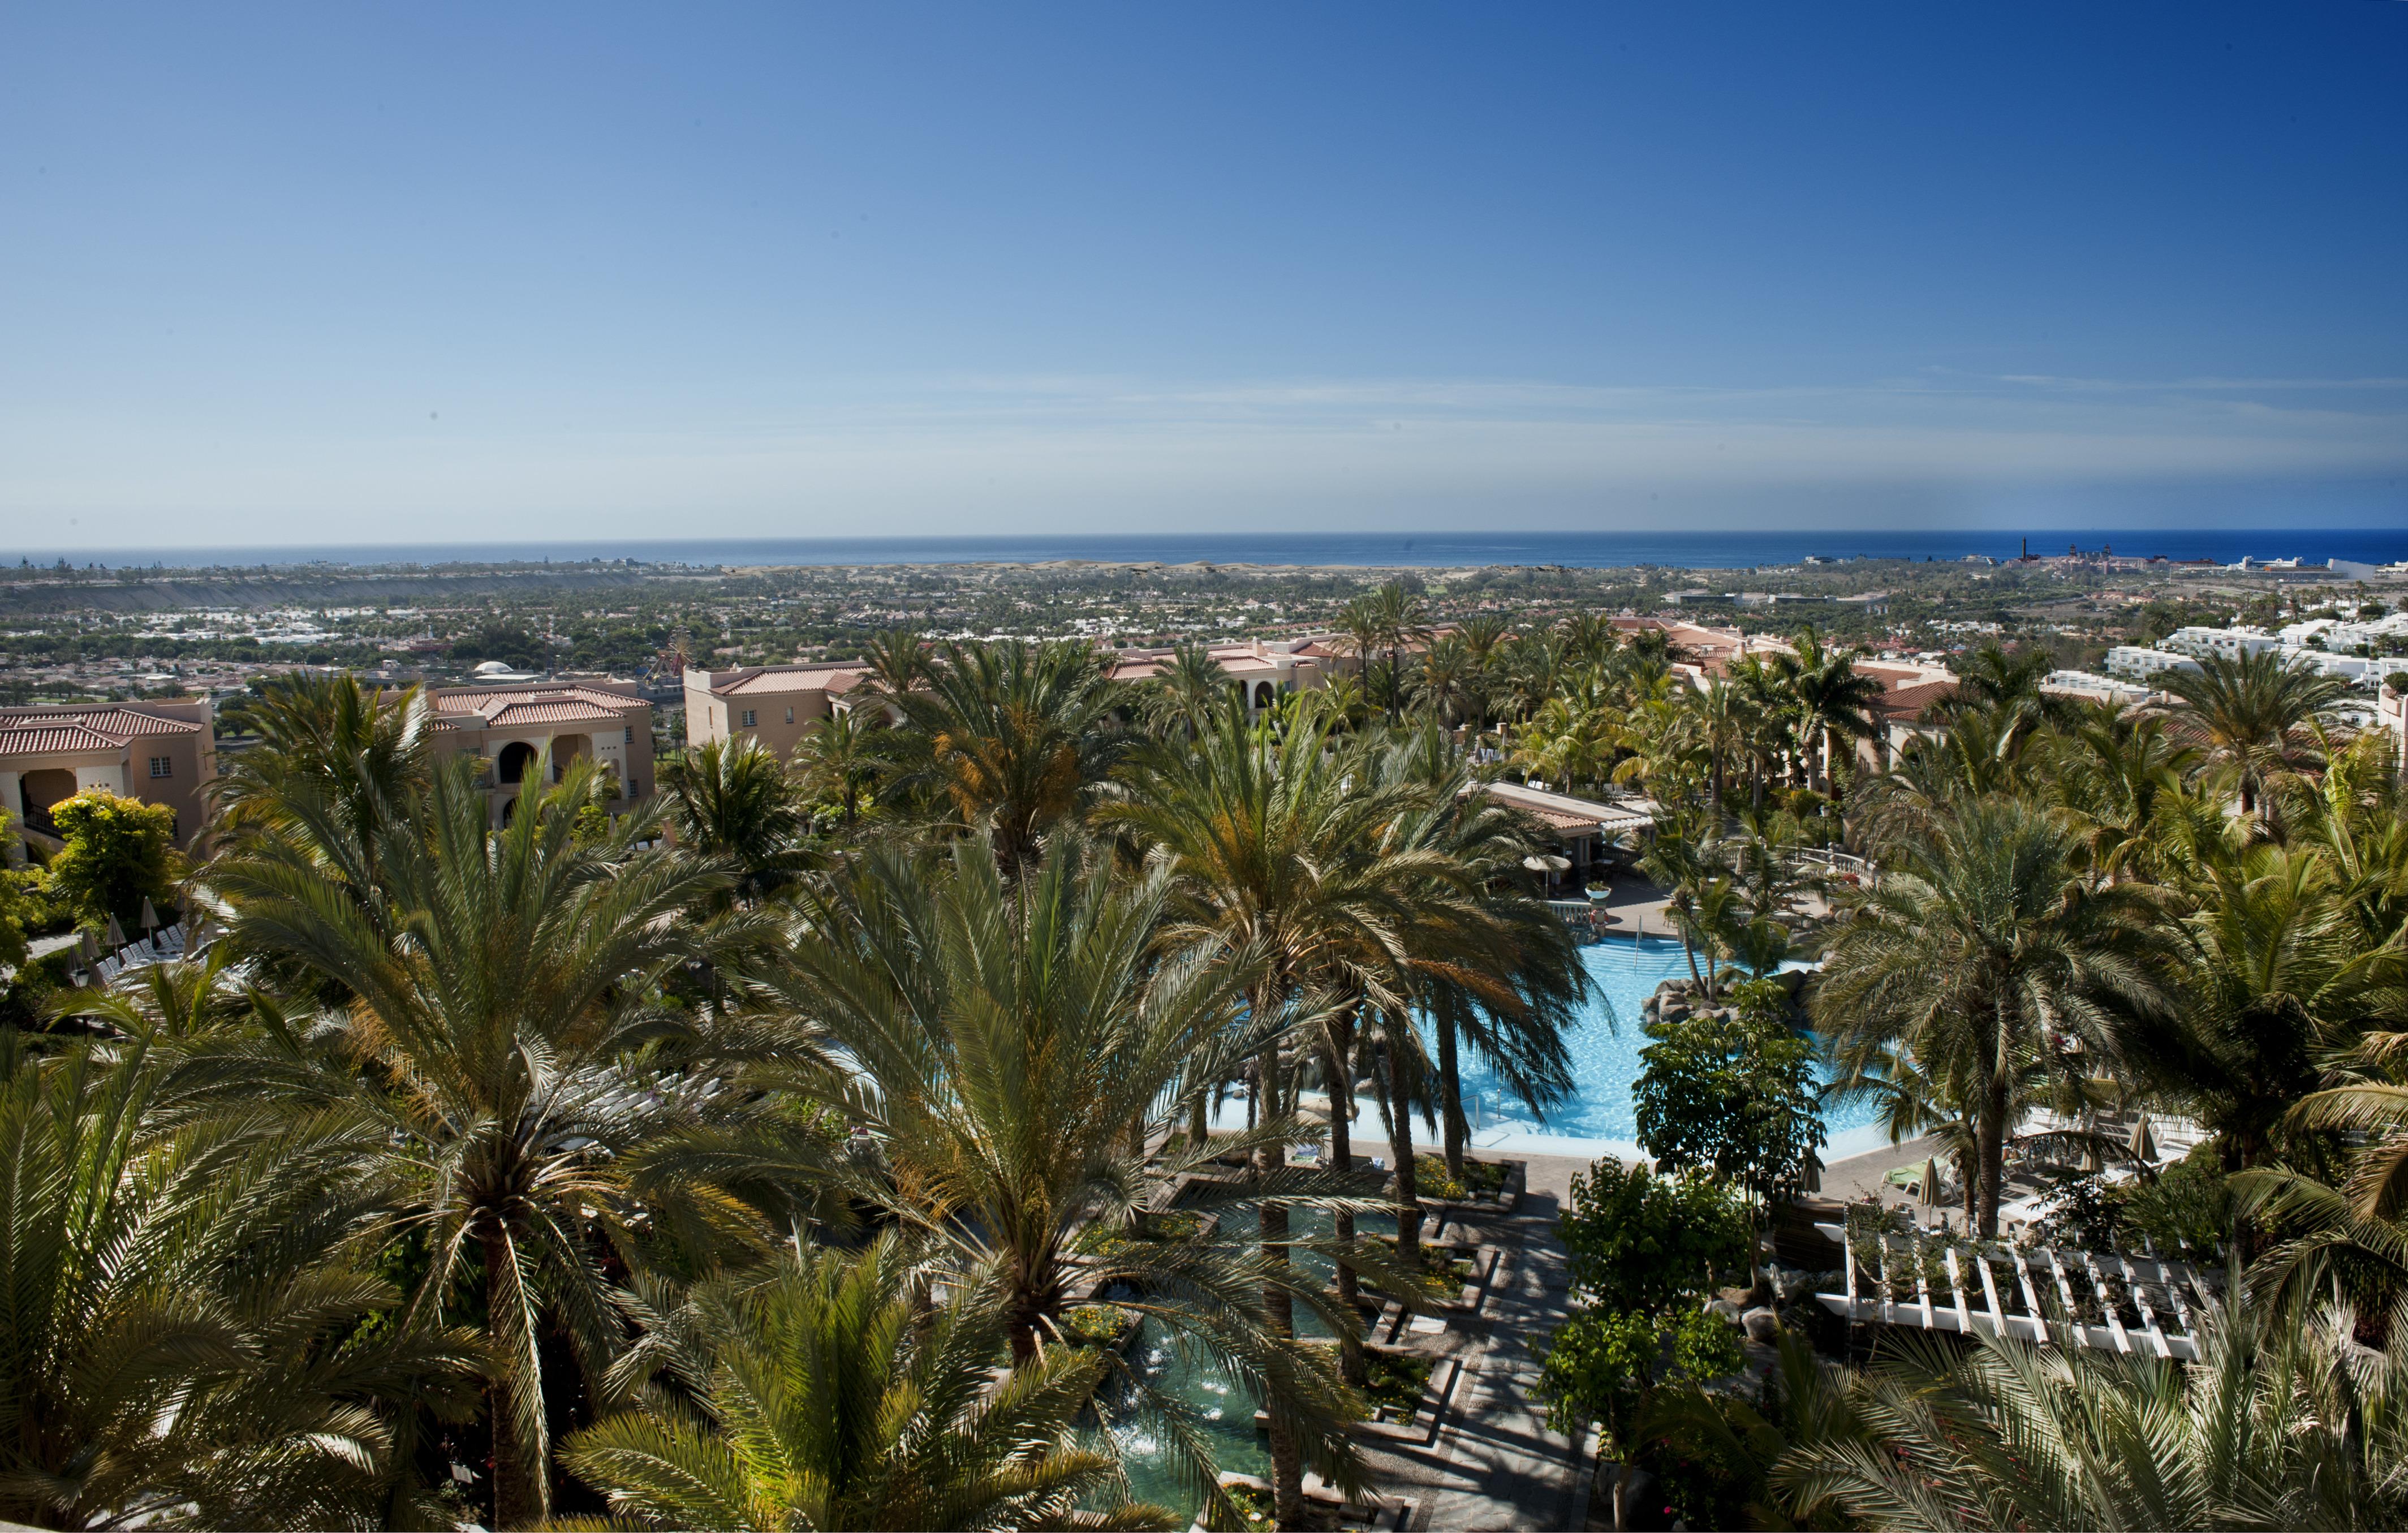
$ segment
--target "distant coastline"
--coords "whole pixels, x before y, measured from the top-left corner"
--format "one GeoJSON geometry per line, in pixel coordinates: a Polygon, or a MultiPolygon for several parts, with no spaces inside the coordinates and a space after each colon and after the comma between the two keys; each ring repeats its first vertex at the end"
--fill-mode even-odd
{"type": "MultiPolygon", "coordinates": [[[[1046,535],[927,537],[646,539],[245,547],[166,547],[115,550],[0,548],[0,566],[97,564],[112,569],[290,566],[326,564],[358,567],[610,562],[697,566],[1096,563],[1389,568],[1526,566],[1589,567],[1746,568],[1794,564],[1805,558],[1935,560],[2015,557],[2028,539],[2013,532],[1767,531],[1590,533],[1586,532],[1046,535]]],[[[2408,559],[2408,527],[2306,528],[2292,526],[2234,529],[2097,529],[2074,535],[2056,528],[2029,535],[2030,552],[2042,554],[2112,547],[2118,554],[2235,563],[2243,557],[2385,564],[2408,559]]]]}

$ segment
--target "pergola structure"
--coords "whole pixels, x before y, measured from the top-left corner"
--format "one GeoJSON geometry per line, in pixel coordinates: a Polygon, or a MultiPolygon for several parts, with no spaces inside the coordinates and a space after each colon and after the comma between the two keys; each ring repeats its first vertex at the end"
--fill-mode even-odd
{"type": "Polygon", "coordinates": [[[2148,1256],[2085,1252],[1938,1237],[1852,1216],[1847,1225],[1821,1222],[1815,1228],[1843,1248],[1845,1292],[1815,1295],[1824,1307],[1851,1320],[2063,1343],[2186,1361],[2199,1358],[2198,1316],[2217,1287],[2192,1265],[2148,1256]]]}

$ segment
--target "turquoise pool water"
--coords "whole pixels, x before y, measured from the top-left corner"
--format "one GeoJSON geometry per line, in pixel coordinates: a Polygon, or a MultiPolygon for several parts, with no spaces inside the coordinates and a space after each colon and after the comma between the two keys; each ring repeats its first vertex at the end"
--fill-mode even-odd
{"type": "MultiPolygon", "coordinates": [[[[1667,939],[1621,938],[1584,947],[1582,956],[1597,994],[1567,1041],[1575,1085],[1574,1096],[1539,1119],[1497,1079],[1468,1056],[1463,1062],[1465,1105],[1476,1144],[1541,1152],[1548,1147],[1530,1140],[1561,1139],[1565,1153],[1602,1153],[1608,1146],[1626,1148],[1635,1143],[1636,1126],[1630,1088],[1642,1068],[1639,1052],[1650,1042],[1641,1027],[1643,1003],[1663,980],[1690,974],[1680,943],[1667,939]]],[[[1871,1105],[1859,1102],[1826,1110],[1827,1127],[1836,1141],[1842,1133],[1857,1138],[1874,1122],[1871,1105]]]]}

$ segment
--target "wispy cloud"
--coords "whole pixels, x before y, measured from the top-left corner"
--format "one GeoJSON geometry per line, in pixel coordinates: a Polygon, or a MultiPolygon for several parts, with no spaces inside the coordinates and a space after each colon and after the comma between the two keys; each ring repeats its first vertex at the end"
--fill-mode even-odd
{"type": "Polygon", "coordinates": [[[0,423],[0,511],[22,517],[89,511],[137,538],[241,518],[243,537],[306,536],[329,512],[408,519],[426,536],[470,536],[569,517],[624,532],[673,509],[697,534],[853,527],[942,533],[993,525],[1085,526],[1158,516],[1261,526],[1317,516],[1491,521],[1656,504],[1658,495],[1773,509],[1799,496],[1842,506],[1857,494],[1928,506],[2031,491],[2112,494],[2127,486],[2381,480],[2408,474],[2408,380],[2195,380],[2157,382],[1939,373],[1826,387],[1624,386],[1506,379],[1170,379],[1068,375],[960,375],[824,383],[744,415],[596,408],[576,427],[490,408],[402,429],[279,429],[273,423],[11,418],[0,423]]]}

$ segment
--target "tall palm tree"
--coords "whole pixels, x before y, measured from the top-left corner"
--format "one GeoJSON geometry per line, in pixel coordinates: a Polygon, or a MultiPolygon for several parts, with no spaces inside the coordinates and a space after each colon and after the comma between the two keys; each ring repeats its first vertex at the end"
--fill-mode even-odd
{"type": "MultiPolygon", "coordinates": [[[[1103,821],[1154,850],[1178,877],[1170,929],[1182,942],[1207,944],[1226,963],[1244,967],[1248,1013],[1261,1019],[1292,1017],[1316,995],[1332,995],[1376,1016],[1408,1011],[1411,993],[1398,979],[1399,939],[1416,881],[1450,871],[1444,856],[1421,849],[1397,854],[1381,850],[1383,828],[1412,807],[1415,789],[1376,780],[1361,746],[1333,752],[1319,729],[1300,727],[1275,742],[1248,729],[1234,712],[1189,751],[1165,752],[1147,763],[1125,799],[1102,810],[1103,821]]],[[[1253,1073],[1262,1119],[1280,1120],[1292,1106],[1295,1058],[1288,1050],[1268,1045],[1257,1053],[1253,1073]]],[[[1302,1507],[1296,1434],[1280,1410],[1271,1418],[1273,1483],[1284,1516],[1302,1507]]],[[[1261,1201],[1261,1235],[1272,1269],[1284,1269],[1290,1242],[1287,1200],[1272,1192],[1261,1201]]],[[[1350,1110],[1352,1059],[1325,1046],[1334,1120],[1350,1110]]],[[[1277,1332],[1292,1335],[1292,1299],[1283,1283],[1266,1288],[1265,1307],[1277,1332]]],[[[1257,1152],[1258,1176],[1275,1180],[1284,1163],[1284,1141],[1274,1135],[1257,1152]]]]}
{"type": "Polygon", "coordinates": [[[624,1296],[602,1260],[631,1211],[622,1160],[638,1141],[681,1120],[686,1106],[676,1083],[632,1073],[640,1050],[690,1030],[691,1020],[658,1001],[657,981],[687,962],[717,957],[745,924],[704,929],[686,917],[729,889],[733,875],[674,849],[634,850],[659,827],[656,809],[623,814],[599,839],[580,833],[579,810],[600,801],[599,771],[582,760],[497,833],[488,833],[484,799],[461,763],[437,771],[423,832],[388,839],[376,898],[356,903],[271,845],[213,869],[214,890],[243,943],[340,980],[356,999],[330,1019],[361,1075],[259,1083],[309,1100],[334,1099],[371,1117],[385,1170],[403,1183],[410,1233],[427,1258],[407,1318],[414,1326],[481,1312],[497,1526],[532,1526],[549,1513],[546,1334],[563,1336],[589,1378],[598,1381],[623,1342],[624,1296]],[[481,1285],[481,1303],[463,1309],[473,1285],[481,1285]]]}
{"type": "MultiPolygon", "coordinates": [[[[784,996],[797,1020],[844,1051],[846,1067],[797,1072],[787,1089],[840,1109],[876,1149],[867,1161],[812,1142],[776,1141],[748,1153],[740,1138],[706,1149],[704,1167],[814,1181],[926,1239],[952,1282],[992,1297],[1014,1358],[1025,1364],[1064,1340],[1075,1312],[1111,1302],[1146,1315],[1254,1383],[1326,1473],[1352,1473],[1345,1423],[1353,1404],[1326,1358],[1268,1319],[1268,1303],[1305,1303],[1340,1333],[1354,1323],[1290,1268],[1219,1234],[1142,1238],[1141,1214],[1169,1179],[1211,1170],[1213,1155],[1287,1143],[1304,1131],[1295,1117],[1269,1112],[1235,1142],[1174,1144],[1171,1132],[1197,1100],[1255,1052],[1278,1047],[1278,1014],[1239,1015],[1240,986],[1249,973],[1164,932],[1174,892],[1168,867],[1124,887],[1066,839],[1011,884],[984,838],[968,838],[941,862],[879,848],[806,910],[813,940],[796,944],[784,996]]],[[[1142,1405],[1209,1493],[1211,1456],[1188,1410],[1132,1383],[1142,1405]]],[[[1327,1189],[1291,1170],[1247,1188],[1208,1182],[1191,1191],[1191,1208],[1252,1196],[1310,1198],[1327,1189]]]]}
{"type": "Polygon", "coordinates": [[[2177,727],[2214,763],[2231,772],[2244,816],[2256,814],[2270,778],[2317,760],[2313,726],[2327,719],[2347,691],[2347,682],[2297,665],[2276,651],[2265,650],[2234,657],[2212,656],[2200,662],[2198,670],[2179,669],[2163,673],[2155,683],[2176,699],[2172,713],[2177,727]]]}
{"type": "Polygon", "coordinates": [[[1958,1112],[1974,1125],[1981,1192],[1977,1223],[1984,1237],[1995,1236],[2004,1178],[2003,1149],[2017,1082],[2028,1063],[2056,1058],[2057,1035],[2080,1040],[2090,1062],[2110,1060],[2129,1019],[2163,1010],[2154,906],[2132,886],[2094,887],[2078,874],[2072,838],[2037,810],[2015,800],[1969,803],[1905,842],[1878,884],[1865,892],[1832,940],[1813,1004],[1818,1029],[1833,1041],[1843,1082],[1878,1051],[1903,1042],[1926,1069],[1965,1095],[1958,1112]]]}
{"type": "Polygon", "coordinates": [[[681,844],[702,853],[724,858],[739,870],[732,893],[749,903],[790,885],[807,866],[810,815],[783,761],[751,736],[704,742],[663,762],[658,772],[669,822],[681,844]]]}
{"type": "Polygon", "coordinates": [[[1413,707],[1448,727],[1469,719],[1474,711],[1473,700],[1480,683],[1476,664],[1467,645],[1455,634],[1440,636],[1426,647],[1412,678],[1413,707]]]}
{"type": "MultiPolygon", "coordinates": [[[[606,1496],[621,1525],[732,1533],[789,1533],[797,1529],[1044,1528],[1066,1526],[1086,1498],[1116,1489],[1120,1475],[1111,1455],[1079,1445],[1073,1429],[1106,1369],[1099,1349],[1057,1348],[995,1379],[992,1360],[1003,1338],[994,1313],[965,1294],[928,1311],[912,1254],[892,1230],[854,1255],[806,1249],[781,1250],[767,1270],[708,1282],[632,1352],[623,1372],[674,1383],[564,1440],[562,1462],[606,1496]]],[[[1124,1504],[1080,1526],[1133,1527],[1171,1526],[1162,1509],[1124,1504]]]]}
{"type": "Polygon", "coordinates": [[[1424,602],[1398,581],[1388,581],[1374,591],[1353,598],[1341,609],[1336,624],[1340,648],[1362,658],[1367,667],[1372,654],[1386,653],[1386,712],[1390,724],[1399,718],[1403,685],[1402,652],[1429,635],[1424,602]]]}
{"type": "Polygon", "coordinates": [[[926,685],[892,699],[905,720],[896,742],[902,787],[929,795],[961,829],[991,824],[996,853],[1015,867],[1035,858],[1042,834],[1084,809],[1093,791],[1135,741],[1112,716],[1121,699],[1096,651],[1075,641],[1032,644],[1016,639],[973,645],[947,642],[926,685]]]}
{"type": "Polygon", "coordinates": [[[1459,623],[1454,632],[1463,646],[1469,663],[1464,701],[1474,743],[1484,734],[1499,683],[1498,667],[1511,632],[1502,618],[1490,614],[1477,614],[1459,623]]]}
{"type": "Polygon", "coordinates": [[[1793,695],[1799,737],[1815,755],[1812,785],[1827,791],[1832,782],[1842,750],[1856,741],[1875,737],[1880,731],[1872,708],[1885,690],[1877,679],[1855,670],[1856,650],[1827,647],[1810,625],[1799,632],[1789,653],[1774,656],[1774,669],[1793,695]]]}
{"type": "Polygon", "coordinates": [[[2078,717],[2080,704],[2070,695],[2046,692],[2043,685],[2056,667],[2055,658],[2044,647],[2026,646],[2010,651],[1991,641],[1956,664],[1957,684],[1954,692],[1934,706],[1939,716],[1953,722],[1977,713],[1988,721],[1995,735],[2026,737],[2044,726],[2067,727],[2078,717]]]}
{"type": "Polygon", "coordinates": [[[1523,860],[1554,842],[1544,826],[1480,789],[1464,755],[1440,733],[1426,730],[1387,749],[1376,765],[1378,775],[1407,789],[1407,808],[1383,829],[1383,852],[1436,852],[1447,867],[1415,889],[1399,950],[1420,1010],[1430,1023],[1436,1044],[1435,1076],[1449,1176],[1461,1182],[1468,1128],[1463,1105],[1460,1053],[1467,1046],[1540,1116],[1573,1090],[1564,1036],[1577,1025],[1591,986],[1565,922],[1528,886],[1523,860]]]}
{"type": "Polygon", "coordinates": [[[137,1010],[127,1011],[135,1030],[44,1059],[30,1054],[13,1030],[0,1030],[0,1517],[40,1527],[326,1527],[438,1514],[397,1459],[394,1401],[404,1412],[464,1395],[474,1351],[456,1334],[392,1327],[394,1286],[368,1270],[386,1211],[375,1125],[338,1112],[287,1121],[253,1109],[198,1114],[179,1095],[137,1010]]]}

